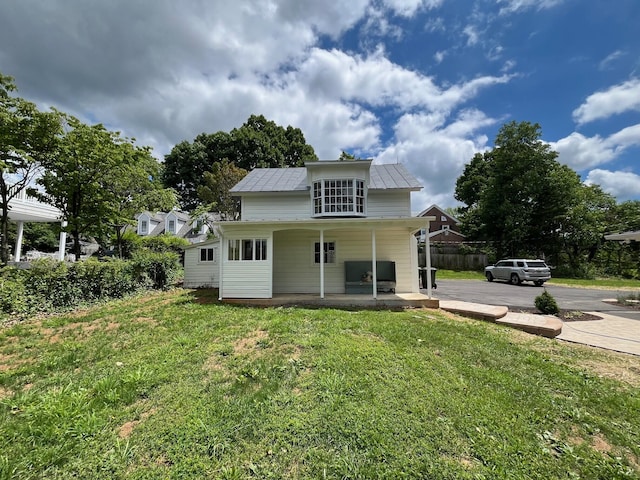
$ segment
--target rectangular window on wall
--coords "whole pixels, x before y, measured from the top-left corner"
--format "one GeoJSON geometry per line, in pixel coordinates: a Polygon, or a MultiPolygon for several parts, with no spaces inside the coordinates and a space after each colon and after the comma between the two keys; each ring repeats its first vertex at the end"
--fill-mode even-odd
{"type": "Polygon", "coordinates": [[[211,248],[204,248],[200,249],[200,261],[203,262],[212,262],[216,263],[217,261],[217,247],[213,247],[211,248]]]}
{"type": "Polygon", "coordinates": [[[229,240],[228,243],[228,260],[233,261],[241,260],[240,259],[240,240],[229,240]]]}
{"type": "Polygon", "coordinates": [[[255,242],[255,260],[267,260],[267,240],[265,239],[256,239],[255,242]]]}
{"type": "Polygon", "coordinates": [[[241,239],[236,240],[229,240],[228,260],[232,261],[236,261],[240,260],[245,261],[262,261],[267,260],[267,239],[241,239]]]}
{"type": "MultiPolygon", "coordinates": [[[[335,242],[324,242],[324,264],[334,264],[336,261],[336,253],[335,242]]],[[[314,251],[314,263],[319,264],[320,262],[320,242],[315,242],[314,251]]]]}
{"type": "Polygon", "coordinates": [[[148,232],[148,223],[146,220],[142,220],[140,224],[140,235],[146,235],[148,232]]]}
{"type": "Polygon", "coordinates": [[[175,220],[169,220],[168,223],[168,232],[171,233],[175,233],[175,220]]]}

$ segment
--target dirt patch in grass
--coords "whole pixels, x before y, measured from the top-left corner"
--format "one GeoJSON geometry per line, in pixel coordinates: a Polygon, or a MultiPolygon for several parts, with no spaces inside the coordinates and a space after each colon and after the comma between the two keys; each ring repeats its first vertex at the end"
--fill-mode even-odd
{"type": "Polygon", "coordinates": [[[250,352],[255,351],[259,343],[264,343],[268,338],[268,332],[261,330],[257,330],[252,332],[251,332],[245,337],[239,339],[234,342],[233,347],[235,354],[242,354],[250,352]]]}
{"type": "Polygon", "coordinates": [[[1,386],[0,387],[0,400],[11,397],[13,395],[13,391],[12,391],[1,386]]]}
{"type": "Polygon", "coordinates": [[[569,344],[556,340],[537,337],[518,330],[510,330],[510,338],[516,343],[521,344],[548,355],[558,363],[567,364],[574,368],[585,370],[594,375],[619,381],[634,387],[640,387],[640,357],[628,354],[610,351],[605,351],[585,345],[569,344]]]}
{"type": "Polygon", "coordinates": [[[11,354],[8,355],[0,353],[0,372],[5,372],[19,367],[22,365],[30,363],[29,360],[19,358],[15,355],[11,354]]]}
{"type": "Polygon", "coordinates": [[[154,408],[153,409],[143,412],[138,420],[134,420],[126,422],[116,430],[119,438],[125,439],[130,437],[137,425],[138,425],[145,420],[155,413],[158,409],[154,408]]]}

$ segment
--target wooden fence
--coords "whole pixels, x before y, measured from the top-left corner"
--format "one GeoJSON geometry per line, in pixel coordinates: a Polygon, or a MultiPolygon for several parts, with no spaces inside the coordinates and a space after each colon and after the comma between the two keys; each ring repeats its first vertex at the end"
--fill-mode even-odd
{"type": "MultiPolygon", "coordinates": [[[[483,270],[488,264],[487,255],[483,253],[472,253],[468,254],[452,253],[444,253],[436,247],[432,245],[431,250],[431,263],[434,268],[459,271],[483,270]]],[[[419,262],[420,266],[426,266],[426,255],[423,253],[419,253],[419,262]]]]}

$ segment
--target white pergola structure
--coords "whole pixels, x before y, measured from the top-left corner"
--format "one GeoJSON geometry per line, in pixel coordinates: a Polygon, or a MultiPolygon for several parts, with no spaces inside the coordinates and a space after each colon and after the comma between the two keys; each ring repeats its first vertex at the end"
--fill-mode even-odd
{"type": "MultiPolygon", "coordinates": [[[[24,225],[25,222],[61,222],[62,226],[66,227],[66,222],[61,219],[62,214],[60,210],[53,206],[39,201],[35,198],[27,195],[25,190],[21,190],[18,195],[9,202],[9,219],[17,223],[17,234],[13,258],[15,262],[19,262],[21,257],[24,225]]],[[[66,244],[66,232],[62,231],[59,238],[59,247],[57,259],[61,261],[64,260],[66,244]]]]}
{"type": "Polygon", "coordinates": [[[622,233],[605,235],[605,240],[619,241],[624,242],[636,241],[640,241],[640,231],[632,231],[628,232],[624,232],[622,233]]]}

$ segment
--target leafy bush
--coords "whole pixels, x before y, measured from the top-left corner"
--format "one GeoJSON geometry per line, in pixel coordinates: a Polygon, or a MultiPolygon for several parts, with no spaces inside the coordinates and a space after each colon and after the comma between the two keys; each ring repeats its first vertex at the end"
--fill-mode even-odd
{"type": "Polygon", "coordinates": [[[535,298],[534,301],[536,307],[541,313],[545,314],[554,315],[558,313],[559,309],[554,297],[549,293],[548,293],[545,288],[544,292],[535,298]]]}
{"type": "Polygon", "coordinates": [[[109,259],[103,262],[94,259],[68,264],[50,259],[42,259],[32,262],[30,269],[5,268],[0,273],[0,312],[7,314],[24,314],[55,311],[111,298],[120,298],[141,289],[155,288],[164,290],[176,279],[181,272],[178,256],[172,252],[160,253],[142,250],[130,260],[109,259]]]}
{"type": "Polygon", "coordinates": [[[181,268],[178,254],[171,252],[156,252],[145,250],[140,250],[134,254],[131,260],[134,279],[142,286],[148,288],[163,289],[168,287],[180,274],[182,270],[181,268]]]}
{"type": "Polygon", "coordinates": [[[142,237],[140,243],[141,247],[145,248],[158,253],[173,252],[179,255],[182,253],[184,247],[190,245],[189,241],[183,238],[168,234],[164,234],[154,237],[142,237]]]}

